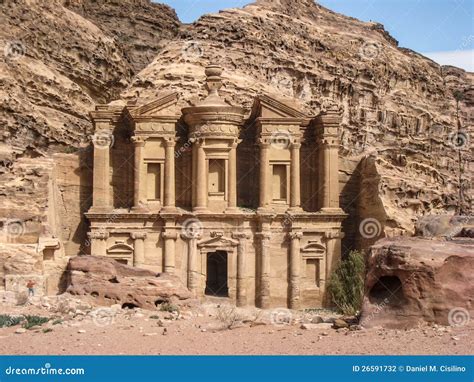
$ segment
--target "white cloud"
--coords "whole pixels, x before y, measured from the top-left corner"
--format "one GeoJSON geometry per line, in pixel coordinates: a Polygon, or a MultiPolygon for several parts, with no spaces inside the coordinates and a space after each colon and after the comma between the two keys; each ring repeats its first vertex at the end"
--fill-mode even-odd
{"type": "Polygon", "coordinates": [[[474,50],[457,50],[455,51],[448,51],[434,52],[424,53],[422,54],[430,58],[439,64],[444,65],[450,65],[458,67],[474,73],[474,50]]]}

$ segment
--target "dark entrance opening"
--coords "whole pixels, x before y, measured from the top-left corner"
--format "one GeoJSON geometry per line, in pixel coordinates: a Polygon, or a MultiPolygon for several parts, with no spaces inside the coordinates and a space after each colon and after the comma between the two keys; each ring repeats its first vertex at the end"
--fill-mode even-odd
{"type": "Polygon", "coordinates": [[[205,294],[212,296],[224,297],[228,297],[228,259],[227,252],[223,251],[215,251],[217,252],[207,253],[207,274],[205,294]]]}

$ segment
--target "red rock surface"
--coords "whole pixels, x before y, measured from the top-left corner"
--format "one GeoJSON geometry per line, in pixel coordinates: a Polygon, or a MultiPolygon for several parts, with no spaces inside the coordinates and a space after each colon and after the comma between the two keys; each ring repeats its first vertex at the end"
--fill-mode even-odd
{"type": "Polygon", "coordinates": [[[366,278],[366,293],[363,304],[361,324],[366,327],[381,326],[390,328],[412,327],[424,321],[454,326],[466,325],[474,313],[472,302],[474,298],[474,241],[470,239],[456,239],[449,241],[439,239],[411,238],[398,237],[382,240],[372,247],[368,262],[368,272],[366,278]]]}
{"type": "Polygon", "coordinates": [[[189,300],[192,296],[177,277],[169,274],[157,274],[151,271],[132,267],[119,263],[114,260],[103,257],[87,256],[78,256],[70,259],[67,270],[68,276],[68,283],[67,292],[73,295],[93,297],[96,304],[108,305],[117,304],[132,306],[148,309],[155,309],[157,305],[167,301],[189,300]]]}

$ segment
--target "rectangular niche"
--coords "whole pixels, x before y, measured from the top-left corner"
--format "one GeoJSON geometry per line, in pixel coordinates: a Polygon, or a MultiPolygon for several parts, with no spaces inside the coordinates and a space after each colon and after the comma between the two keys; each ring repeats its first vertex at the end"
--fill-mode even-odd
{"type": "Polygon", "coordinates": [[[320,259],[310,258],[306,260],[306,278],[308,285],[319,287],[320,287],[320,259]]]}
{"type": "Polygon", "coordinates": [[[209,191],[209,195],[214,196],[224,196],[225,192],[226,170],[226,164],[224,159],[209,159],[209,185],[208,183],[209,191]]]}
{"type": "Polygon", "coordinates": [[[287,166],[284,164],[273,164],[272,167],[273,171],[272,178],[272,197],[273,201],[278,202],[287,202],[287,166]]]}
{"type": "Polygon", "coordinates": [[[147,200],[152,201],[161,200],[161,182],[162,184],[161,177],[162,173],[161,168],[161,163],[147,163],[147,183],[146,181],[147,188],[147,200]]]}

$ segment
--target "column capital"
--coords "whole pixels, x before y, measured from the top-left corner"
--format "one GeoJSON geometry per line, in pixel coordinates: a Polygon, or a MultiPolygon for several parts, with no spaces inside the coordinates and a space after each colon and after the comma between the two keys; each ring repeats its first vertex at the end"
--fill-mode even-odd
{"type": "Polygon", "coordinates": [[[176,144],[176,138],[175,136],[171,136],[169,137],[165,137],[164,139],[166,147],[174,147],[176,144]]]}
{"type": "Polygon", "coordinates": [[[250,234],[249,234],[245,232],[235,232],[231,235],[233,239],[243,240],[248,239],[250,238],[250,234]]]}
{"type": "Polygon", "coordinates": [[[302,238],[303,236],[303,232],[299,231],[295,232],[290,232],[288,235],[291,240],[298,240],[302,238]]]}
{"type": "Polygon", "coordinates": [[[262,242],[269,241],[271,240],[272,234],[269,232],[258,232],[257,234],[256,232],[256,237],[258,237],[262,242]]]}
{"type": "Polygon", "coordinates": [[[114,143],[114,137],[111,130],[107,130],[103,129],[95,132],[96,133],[91,136],[91,141],[95,149],[108,149],[112,147],[114,143]]]}
{"type": "Polygon", "coordinates": [[[261,137],[257,139],[257,141],[258,145],[262,148],[269,148],[271,144],[271,140],[269,138],[265,137],[261,137]]]}
{"type": "Polygon", "coordinates": [[[166,240],[169,239],[176,240],[178,238],[178,234],[175,232],[162,232],[161,237],[166,240]]]}
{"type": "Polygon", "coordinates": [[[329,231],[324,233],[324,237],[326,240],[335,239],[343,239],[344,237],[344,233],[340,231],[329,231]]]}
{"type": "Polygon", "coordinates": [[[197,232],[192,234],[186,233],[181,233],[180,236],[182,239],[189,242],[193,240],[198,240],[202,238],[202,234],[197,232]]]}
{"type": "Polygon", "coordinates": [[[147,233],[146,232],[138,231],[136,232],[132,232],[130,235],[131,238],[135,240],[142,240],[146,239],[147,235],[147,233]]]}
{"type": "Polygon", "coordinates": [[[300,141],[296,141],[291,144],[291,149],[300,149],[301,147],[301,143],[300,141]]]}
{"type": "Polygon", "coordinates": [[[94,239],[105,240],[109,237],[109,233],[104,231],[90,231],[92,232],[88,232],[87,235],[89,238],[90,239],[94,239]]]}
{"type": "Polygon", "coordinates": [[[134,145],[136,146],[143,147],[145,144],[148,137],[144,136],[140,136],[134,135],[136,136],[132,136],[131,139],[134,145]]]}

